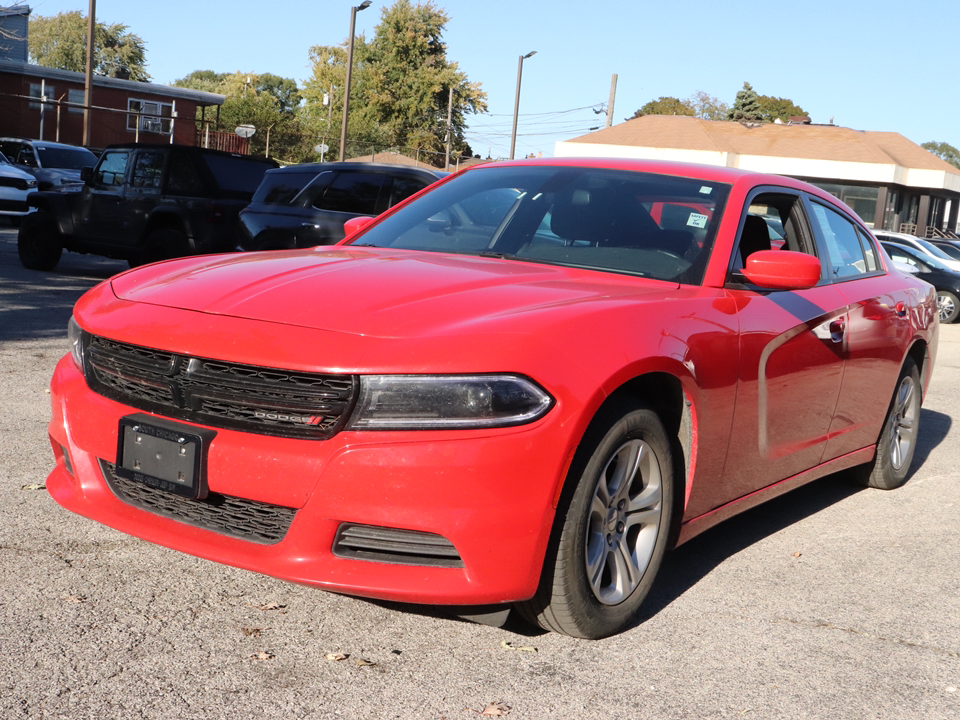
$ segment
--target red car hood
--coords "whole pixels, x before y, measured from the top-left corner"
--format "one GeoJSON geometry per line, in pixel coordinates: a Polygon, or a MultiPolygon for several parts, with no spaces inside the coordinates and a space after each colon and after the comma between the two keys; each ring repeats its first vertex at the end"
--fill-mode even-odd
{"type": "Polygon", "coordinates": [[[342,246],[300,251],[240,254],[213,258],[196,257],[157,264],[118,276],[111,281],[115,294],[122,300],[359,335],[393,337],[477,323],[487,319],[575,303],[620,299],[677,289],[677,284],[618,275],[492,258],[342,246]]]}

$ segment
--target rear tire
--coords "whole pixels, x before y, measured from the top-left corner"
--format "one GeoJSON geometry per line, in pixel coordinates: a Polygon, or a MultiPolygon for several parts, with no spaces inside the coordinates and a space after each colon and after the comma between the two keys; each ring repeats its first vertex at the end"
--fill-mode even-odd
{"type": "Polygon", "coordinates": [[[533,599],[515,606],[526,619],[546,629],[576,637],[595,639],[618,633],[630,624],[650,590],[667,549],[674,504],[674,487],[672,446],[663,425],[654,410],[618,401],[604,410],[594,422],[582,442],[567,480],[574,488],[568,502],[559,507],[554,540],[547,555],[539,589],[533,599]]]}
{"type": "Polygon", "coordinates": [[[921,397],[922,390],[919,372],[915,362],[908,358],[900,374],[891,404],[878,442],[874,461],[853,469],[854,480],[865,486],[888,490],[902,486],[907,478],[915,452],[919,428],[921,397]]]}
{"type": "Polygon", "coordinates": [[[47,212],[36,212],[27,215],[22,220],[18,234],[18,255],[23,266],[28,269],[42,271],[51,271],[56,267],[62,254],[63,248],[61,237],[55,219],[47,212]]]}

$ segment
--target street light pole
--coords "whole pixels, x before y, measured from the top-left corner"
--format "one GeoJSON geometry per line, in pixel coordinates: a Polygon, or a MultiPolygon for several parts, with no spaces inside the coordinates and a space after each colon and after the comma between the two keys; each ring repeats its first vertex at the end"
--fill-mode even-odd
{"type": "Polygon", "coordinates": [[[538,51],[531,51],[530,53],[520,56],[518,70],[513,124],[511,140],[510,159],[514,159],[517,133],[520,95],[523,61],[534,55],[538,51]]]}
{"type": "Polygon", "coordinates": [[[357,12],[365,9],[371,5],[371,0],[365,0],[360,5],[351,8],[350,32],[349,37],[347,67],[344,94],[344,104],[339,155],[339,159],[341,162],[345,160],[345,155],[347,136],[350,95],[352,79],[352,74],[354,50],[355,21],[357,12]]]}

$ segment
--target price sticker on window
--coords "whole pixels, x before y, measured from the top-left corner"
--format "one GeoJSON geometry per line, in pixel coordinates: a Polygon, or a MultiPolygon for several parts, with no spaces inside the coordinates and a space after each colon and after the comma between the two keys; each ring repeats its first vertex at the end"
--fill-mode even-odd
{"type": "Polygon", "coordinates": [[[687,226],[698,228],[705,228],[709,219],[707,215],[696,213],[691,213],[687,221],[687,226]]]}

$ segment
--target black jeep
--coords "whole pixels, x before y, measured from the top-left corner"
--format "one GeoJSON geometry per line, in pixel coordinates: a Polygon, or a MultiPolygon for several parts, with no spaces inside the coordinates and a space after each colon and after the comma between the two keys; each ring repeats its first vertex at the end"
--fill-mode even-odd
{"type": "Polygon", "coordinates": [[[251,199],[265,172],[278,166],[273,160],[179,145],[124,144],[107,147],[96,166],[82,168],[83,185],[66,186],[30,194],[27,202],[38,210],[24,217],[18,237],[19,258],[27,269],[51,270],[56,266],[64,249],[128,260],[133,265],[185,255],[233,251],[237,246],[236,227],[238,213],[251,199]]]}

